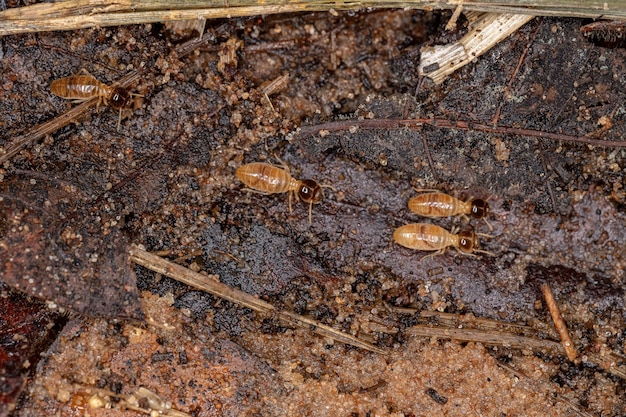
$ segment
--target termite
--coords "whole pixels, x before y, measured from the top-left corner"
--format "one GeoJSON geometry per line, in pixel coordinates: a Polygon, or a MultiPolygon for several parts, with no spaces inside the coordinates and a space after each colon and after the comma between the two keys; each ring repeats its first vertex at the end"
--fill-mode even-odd
{"type": "Polygon", "coordinates": [[[489,212],[489,205],[485,200],[479,199],[475,199],[464,201],[441,192],[434,192],[421,194],[409,200],[408,207],[412,212],[424,217],[435,218],[453,216],[470,216],[477,219],[483,219],[492,231],[491,226],[485,217],[489,212]]]}
{"type": "Polygon", "coordinates": [[[312,179],[299,180],[291,176],[289,169],[286,165],[282,167],[260,162],[255,162],[240,166],[236,171],[236,177],[247,186],[247,190],[265,195],[288,192],[289,193],[288,202],[290,211],[292,210],[291,206],[292,194],[296,200],[301,200],[309,204],[309,223],[312,223],[312,205],[320,202],[324,198],[322,188],[332,188],[331,186],[321,185],[312,179]]]}
{"type": "Polygon", "coordinates": [[[50,91],[61,98],[74,100],[76,102],[82,102],[97,97],[98,101],[97,106],[103,103],[119,110],[118,131],[121,124],[122,109],[126,106],[132,94],[122,87],[114,84],[110,86],[98,80],[84,69],[82,75],[75,75],[62,78],[53,81],[50,86],[50,91]]]}
{"type": "Polygon", "coordinates": [[[475,252],[483,253],[493,255],[493,253],[479,249],[480,243],[479,236],[489,236],[471,231],[463,231],[459,233],[450,232],[440,226],[424,223],[405,224],[394,231],[393,238],[395,242],[405,247],[412,249],[426,251],[436,251],[435,253],[427,256],[432,256],[444,253],[448,247],[453,247],[463,254],[473,256],[475,252]]]}

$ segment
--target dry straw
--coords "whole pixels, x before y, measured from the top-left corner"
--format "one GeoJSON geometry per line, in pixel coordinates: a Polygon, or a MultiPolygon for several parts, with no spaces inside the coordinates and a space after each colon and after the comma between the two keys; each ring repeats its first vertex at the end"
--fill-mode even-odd
{"type": "Polygon", "coordinates": [[[608,1],[579,1],[561,0],[539,1],[510,0],[506,1],[388,1],[383,0],[371,1],[331,1],[325,0],[291,1],[271,0],[267,1],[245,0],[188,0],[184,2],[173,2],[169,0],[68,0],[54,3],[44,3],[6,10],[0,13],[0,36],[20,33],[79,29],[86,28],[195,19],[207,19],[287,13],[321,11],[393,8],[433,10],[442,9],[456,9],[461,5],[464,12],[471,11],[505,14],[519,14],[537,16],[562,16],[613,19],[626,19],[626,0],[608,1]]]}

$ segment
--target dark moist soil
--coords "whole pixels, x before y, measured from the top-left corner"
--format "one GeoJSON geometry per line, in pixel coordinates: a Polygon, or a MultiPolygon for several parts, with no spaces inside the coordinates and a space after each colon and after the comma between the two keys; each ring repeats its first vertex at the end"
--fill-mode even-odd
{"type": "MultiPolygon", "coordinates": [[[[158,394],[174,408],[196,416],[273,415],[357,416],[566,415],[618,416],[626,414],[626,381],[587,363],[574,364],[559,355],[411,337],[409,329],[417,321],[410,309],[463,314],[521,324],[551,323],[539,287],[546,282],[552,287],[579,351],[625,354],[626,187],[624,148],[593,145],[463,129],[459,122],[491,125],[497,113],[499,126],[624,142],[625,51],[590,44],[578,31],[585,21],[570,19],[536,19],[439,86],[420,79],[417,71],[421,46],[452,42],[464,32],[444,33],[448,15],[393,10],[356,13],[285,15],[207,22],[208,42],[185,58],[173,52],[180,39],[160,24],[2,37],[0,43],[0,146],[74,105],[49,93],[51,81],[86,70],[109,85],[131,70],[142,70],[134,101],[117,131],[118,113],[110,108],[92,109],[72,124],[29,146],[0,168],[2,204],[0,257],[4,282],[47,300],[54,312],[71,311],[71,318],[38,365],[22,372],[3,370],[4,393],[26,381],[14,415],[127,415],[112,396],[109,410],[89,407],[94,388],[128,396],[142,386],[158,394]],[[131,270],[125,253],[132,242],[196,270],[219,275],[220,280],[289,311],[308,316],[389,350],[386,356],[355,349],[256,314],[139,267],[131,270]],[[248,194],[233,173],[239,165],[259,160],[279,164],[278,158],[290,167],[294,178],[312,178],[329,187],[308,222],[308,204],[295,203],[289,212],[286,195],[248,194]],[[414,221],[482,232],[482,249],[492,253],[466,257],[453,249],[435,257],[401,247],[390,238],[395,228],[414,221]],[[417,193],[412,188],[435,188],[463,199],[486,198],[492,210],[486,221],[451,218],[428,221],[408,211],[406,202],[417,193]],[[364,120],[445,119],[458,128],[358,128],[364,120]],[[337,131],[328,122],[354,121],[337,131]]],[[[14,407],[15,398],[4,401],[4,412],[14,407]]]]}

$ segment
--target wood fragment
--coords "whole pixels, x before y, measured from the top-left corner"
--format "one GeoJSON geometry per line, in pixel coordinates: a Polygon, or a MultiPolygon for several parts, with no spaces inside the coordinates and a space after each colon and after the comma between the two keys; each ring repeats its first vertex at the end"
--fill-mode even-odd
{"type": "Polygon", "coordinates": [[[166,22],[165,26],[167,31],[169,31],[172,36],[179,39],[183,39],[192,36],[195,32],[197,38],[202,37],[206,23],[206,19],[191,19],[193,20],[170,21],[166,22]]]}
{"type": "Polygon", "coordinates": [[[282,75],[281,75],[275,79],[261,85],[261,89],[264,94],[268,96],[272,96],[273,95],[281,92],[285,90],[289,84],[290,76],[288,72],[282,75]]]}
{"type": "Polygon", "coordinates": [[[522,26],[533,19],[533,15],[485,13],[481,18],[472,25],[469,32],[458,41],[450,44],[426,47],[422,49],[419,71],[420,76],[428,77],[436,84],[442,83],[446,77],[474,60],[488,51],[494,46],[516,31],[522,26]]]}
{"type": "Polygon", "coordinates": [[[554,297],[554,295],[549,284],[542,284],[541,289],[549,311],[553,320],[556,329],[560,337],[562,345],[569,360],[573,362],[577,362],[577,353],[562,315],[554,297]]]}
{"type": "MultiPolygon", "coordinates": [[[[163,0],[64,0],[54,3],[43,3],[17,8],[12,8],[0,13],[0,36],[19,33],[37,32],[57,30],[73,30],[85,28],[199,19],[211,19],[299,12],[352,10],[394,8],[432,10],[445,10],[456,9],[459,4],[459,0],[407,0],[403,1],[393,0],[331,1],[325,0],[295,0],[287,2],[280,0],[270,0],[266,2],[257,2],[257,0],[188,0],[179,3],[163,0]]],[[[463,10],[503,14],[597,18],[612,19],[626,19],[626,0],[611,0],[604,2],[574,2],[563,0],[544,0],[536,2],[521,2],[513,0],[484,2],[475,2],[463,0],[463,10]]]]}
{"type": "Polygon", "coordinates": [[[432,337],[446,339],[451,339],[468,342],[477,342],[492,346],[500,346],[518,349],[527,349],[535,351],[543,351],[555,353],[563,352],[560,344],[554,341],[538,339],[530,337],[519,336],[514,334],[488,330],[462,329],[435,327],[424,325],[415,325],[405,331],[410,335],[421,337],[432,337]]]}
{"type": "Polygon", "coordinates": [[[548,339],[557,336],[551,332],[545,332],[538,328],[519,324],[477,317],[472,314],[459,314],[445,313],[434,311],[423,310],[419,312],[420,324],[426,324],[435,322],[439,325],[454,328],[472,328],[485,331],[491,331],[500,333],[504,332],[532,338],[548,339]]]}
{"type": "Polygon", "coordinates": [[[308,329],[322,336],[350,345],[377,353],[385,353],[383,350],[369,343],[311,319],[290,312],[277,310],[274,306],[254,296],[229,286],[219,281],[219,277],[215,275],[207,276],[200,274],[150,253],[133,244],[129,250],[130,260],[153,271],[167,276],[181,282],[237,304],[261,313],[274,315],[279,319],[289,324],[308,329]]]}

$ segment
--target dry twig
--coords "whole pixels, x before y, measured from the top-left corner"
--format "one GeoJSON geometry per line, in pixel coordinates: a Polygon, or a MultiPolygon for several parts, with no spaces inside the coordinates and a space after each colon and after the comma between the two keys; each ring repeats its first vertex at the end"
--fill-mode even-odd
{"type": "Polygon", "coordinates": [[[555,353],[561,352],[561,345],[556,342],[534,338],[521,336],[514,334],[499,331],[468,329],[459,329],[439,327],[433,327],[425,325],[417,325],[407,329],[407,333],[413,336],[426,337],[431,337],[447,339],[453,339],[468,342],[477,342],[492,346],[502,346],[517,349],[527,349],[535,351],[543,351],[555,353]]]}
{"type": "Polygon", "coordinates": [[[547,284],[542,284],[541,289],[545,299],[556,329],[560,337],[562,345],[569,360],[573,362],[576,362],[578,356],[565,322],[563,318],[550,286],[547,284]]]}
{"type": "MultiPolygon", "coordinates": [[[[258,2],[254,0],[188,0],[177,5],[167,0],[67,0],[54,3],[43,3],[7,10],[0,13],[0,36],[21,33],[61,30],[73,30],[86,28],[173,21],[180,20],[227,18],[282,13],[296,13],[301,12],[392,8],[437,10],[446,9],[456,9],[459,4],[458,0],[415,0],[411,1],[385,0],[336,1],[320,0],[296,0],[287,2],[280,0],[271,0],[267,2],[258,2]]],[[[503,14],[519,14],[543,16],[560,16],[617,19],[626,19],[626,0],[598,2],[555,0],[545,0],[531,3],[512,0],[474,2],[470,0],[463,0],[463,10],[503,14]]]]}
{"type": "Polygon", "coordinates": [[[596,139],[588,137],[546,132],[530,129],[501,126],[496,126],[459,120],[454,120],[430,118],[419,118],[415,119],[383,119],[349,120],[325,123],[318,125],[302,127],[293,138],[309,135],[315,135],[323,132],[334,133],[354,129],[398,129],[407,128],[419,130],[426,126],[430,126],[442,129],[456,129],[469,131],[473,130],[493,134],[506,134],[542,138],[559,141],[567,141],[588,144],[588,145],[621,148],[626,146],[626,141],[615,141],[596,139]]]}
{"type": "Polygon", "coordinates": [[[134,245],[130,249],[130,259],[134,262],[151,270],[162,274],[181,282],[237,304],[265,314],[272,314],[284,322],[303,328],[307,328],[320,335],[347,344],[378,353],[384,353],[383,350],[369,343],[308,318],[286,311],[280,311],[270,304],[240,290],[231,287],[219,281],[219,277],[215,275],[207,276],[197,273],[152,254],[134,245]]]}

